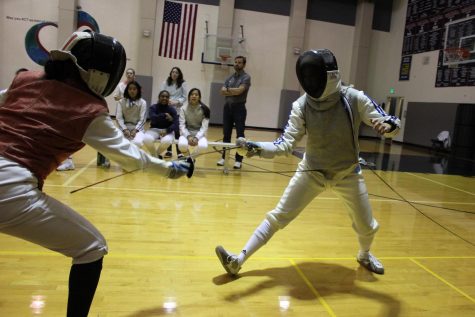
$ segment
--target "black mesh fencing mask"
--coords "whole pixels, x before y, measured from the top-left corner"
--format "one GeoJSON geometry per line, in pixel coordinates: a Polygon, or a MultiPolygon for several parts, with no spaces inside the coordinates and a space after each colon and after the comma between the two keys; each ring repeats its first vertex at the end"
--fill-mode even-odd
{"type": "Polygon", "coordinates": [[[337,62],[336,59],[331,51],[327,49],[320,49],[316,50],[310,50],[303,53],[296,62],[296,73],[301,86],[308,95],[316,99],[322,95],[327,85],[327,72],[338,70],[337,62]]]}
{"type": "Polygon", "coordinates": [[[94,32],[86,31],[73,33],[67,41],[61,50],[51,50],[50,55],[53,60],[64,60],[69,59],[73,60],[78,67],[81,77],[95,94],[105,97],[111,94],[114,90],[122,77],[126,64],[126,54],[122,45],[115,38],[94,32]]]}

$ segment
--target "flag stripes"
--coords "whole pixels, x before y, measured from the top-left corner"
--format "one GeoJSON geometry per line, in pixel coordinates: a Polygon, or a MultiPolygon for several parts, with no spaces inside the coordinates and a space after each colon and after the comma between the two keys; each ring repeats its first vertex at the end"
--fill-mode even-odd
{"type": "Polygon", "coordinates": [[[190,60],[191,61],[193,57],[194,41],[195,35],[198,4],[182,3],[171,1],[165,1],[164,12],[162,24],[162,28],[160,37],[159,56],[176,59],[190,60]]]}

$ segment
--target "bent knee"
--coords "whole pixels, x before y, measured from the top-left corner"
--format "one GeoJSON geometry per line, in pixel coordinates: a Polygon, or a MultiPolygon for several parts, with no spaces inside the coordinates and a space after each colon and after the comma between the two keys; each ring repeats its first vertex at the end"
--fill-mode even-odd
{"type": "Polygon", "coordinates": [[[86,244],[78,249],[74,250],[70,256],[71,256],[73,260],[73,264],[79,264],[88,263],[96,261],[105,256],[108,252],[108,248],[106,240],[101,236],[96,239],[96,240],[86,244]]]}
{"type": "Polygon", "coordinates": [[[288,221],[286,221],[280,217],[278,213],[273,210],[266,214],[266,218],[269,222],[271,227],[277,231],[277,230],[282,229],[290,222],[288,221]]]}
{"type": "Polygon", "coordinates": [[[375,234],[379,229],[379,223],[373,218],[371,222],[367,224],[354,225],[355,230],[357,231],[359,235],[364,236],[371,236],[375,234]]]}

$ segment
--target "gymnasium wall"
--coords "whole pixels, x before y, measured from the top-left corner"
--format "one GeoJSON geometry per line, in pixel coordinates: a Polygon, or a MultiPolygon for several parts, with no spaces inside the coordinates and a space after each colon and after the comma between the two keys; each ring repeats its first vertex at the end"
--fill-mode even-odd
{"type": "MultiPolygon", "coordinates": [[[[0,48],[0,89],[6,88],[10,83],[16,70],[22,67],[33,69],[37,69],[40,67],[30,59],[25,50],[25,35],[32,26],[42,21],[58,21],[58,0],[37,1],[27,0],[2,0],[0,3],[0,39],[1,43],[0,48]]],[[[44,28],[40,35],[41,43],[48,48],[56,48],[57,34],[57,30],[54,26],[49,26],[44,28]]]]}
{"type": "Polygon", "coordinates": [[[407,116],[405,124],[404,141],[406,143],[428,147],[432,145],[431,139],[434,139],[441,131],[448,130],[453,138],[457,109],[459,104],[429,102],[431,103],[421,102],[409,102],[407,109],[407,116]],[[419,120],[416,118],[422,118],[419,120]]]}
{"type": "MultiPolygon", "coordinates": [[[[418,103],[432,103],[452,108],[461,103],[475,103],[475,89],[471,87],[446,87],[436,88],[435,83],[439,50],[412,55],[412,64],[410,72],[410,81],[399,81],[399,74],[407,6],[407,0],[394,0],[390,32],[373,31],[371,41],[368,86],[368,92],[378,101],[385,100],[389,93],[390,88],[394,88],[396,96],[404,96],[405,101],[402,118],[403,130],[394,140],[403,141],[405,121],[409,103],[416,103],[412,106],[417,107],[418,103]]],[[[430,126],[431,122],[422,117],[411,118],[412,121],[424,122],[430,126]]],[[[448,109],[449,112],[455,112],[457,109],[448,109]]],[[[423,113],[422,109],[413,113],[423,113]]]]}
{"type": "MultiPolygon", "coordinates": [[[[42,70],[42,66],[35,64],[25,51],[25,35],[32,26],[41,22],[58,22],[58,12],[59,0],[1,0],[0,5],[0,39],[2,43],[0,47],[0,87],[8,87],[16,70],[22,66],[31,70],[42,70]]],[[[78,2],[83,10],[89,13],[98,22],[101,32],[118,38],[126,49],[128,58],[127,67],[136,68],[139,48],[138,41],[141,32],[138,21],[140,17],[139,12],[140,7],[135,1],[119,0],[106,0],[102,1],[82,0],[78,2]]],[[[39,44],[48,50],[58,48],[58,34],[56,26],[45,26],[39,33],[39,44]]],[[[111,115],[115,115],[115,103],[112,97],[107,98],[111,115]]]]}
{"type": "MultiPolygon", "coordinates": [[[[138,74],[153,77],[152,101],[156,101],[160,83],[165,79],[173,65],[182,68],[189,86],[201,88],[204,102],[212,109],[223,105],[210,102],[211,83],[222,81],[233,69],[222,70],[220,66],[201,64],[205,32],[205,21],[208,21],[208,32],[215,34],[217,29],[218,10],[217,1],[192,1],[199,4],[196,27],[194,56],[192,61],[175,60],[157,56],[164,0],[143,0],[139,1],[121,0],[78,0],[79,5],[98,21],[101,32],[118,38],[126,48],[128,59],[127,66],[138,69],[139,61],[148,60],[152,66],[150,70],[138,74]],[[143,19],[147,19],[153,27],[151,37],[143,38],[143,19]],[[143,46],[144,41],[151,41],[151,46],[143,46]]],[[[405,19],[408,0],[393,0],[392,13],[388,22],[388,15],[379,14],[373,25],[371,40],[367,93],[380,102],[386,100],[390,88],[395,88],[395,95],[405,96],[404,115],[409,102],[436,103],[449,107],[461,103],[473,103],[475,96],[473,87],[434,88],[438,51],[413,54],[410,81],[398,81],[405,19]]],[[[252,86],[248,96],[248,126],[278,129],[282,114],[278,114],[284,79],[284,71],[289,19],[286,1],[280,0],[278,10],[257,10],[252,1],[235,0],[235,7],[233,31],[236,36],[243,24],[246,39],[248,63],[246,69],[252,77],[252,86]]],[[[58,21],[58,0],[1,0],[0,5],[0,88],[8,86],[16,69],[22,67],[42,69],[30,60],[24,49],[24,40],[26,31],[38,21],[58,21]]],[[[343,80],[349,81],[354,29],[351,13],[357,0],[311,0],[309,6],[304,49],[328,47],[337,57],[343,80]],[[318,20],[313,14],[325,5],[343,5],[345,12],[332,10],[334,14],[326,14],[327,21],[318,20]]],[[[45,27],[40,34],[41,43],[48,49],[57,48],[57,30],[53,27],[45,27]]],[[[115,103],[108,98],[111,113],[115,115],[115,103]]],[[[260,6],[266,5],[271,9],[272,1],[261,1],[260,6]]],[[[395,140],[403,141],[404,131],[395,140]]]]}

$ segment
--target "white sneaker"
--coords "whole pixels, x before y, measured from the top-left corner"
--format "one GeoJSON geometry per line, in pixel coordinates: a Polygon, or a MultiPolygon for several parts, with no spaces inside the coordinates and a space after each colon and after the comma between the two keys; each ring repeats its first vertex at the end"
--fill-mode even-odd
{"type": "Polygon", "coordinates": [[[236,255],[228,253],[222,246],[217,246],[215,249],[216,254],[218,257],[223,267],[227,272],[227,273],[231,275],[235,275],[238,273],[241,268],[239,265],[238,259],[236,255]]]}
{"type": "Polygon", "coordinates": [[[56,168],[57,171],[61,171],[74,170],[75,168],[74,164],[72,159],[69,158],[65,160],[61,163],[61,165],[56,168]]]}
{"type": "Polygon", "coordinates": [[[383,275],[384,273],[384,268],[381,262],[374,256],[369,252],[368,252],[366,257],[362,257],[362,253],[357,256],[357,262],[364,267],[370,271],[375,273],[383,275]]]}
{"type": "Polygon", "coordinates": [[[235,162],[234,166],[232,167],[235,169],[241,169],[242,165],[242,163],[240,162],[235,162]]]}
{"type": "Polygon", "coordinates": [[[217,166],[224,166],[225,162],[225,159],[221,158],[217,163],[217,166]]]}

